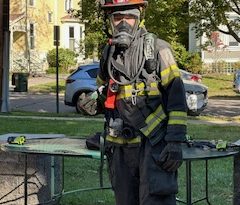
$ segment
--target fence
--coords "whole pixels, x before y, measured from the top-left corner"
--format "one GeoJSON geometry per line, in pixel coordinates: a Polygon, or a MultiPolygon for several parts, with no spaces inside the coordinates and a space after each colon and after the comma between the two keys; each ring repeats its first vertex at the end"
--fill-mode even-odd
{"type": "Polygon", "coordinates": [[[216,73],[231,74],[235,73],[236,70],[240,69],[240,62],[235,63],[227,62],[213,62],[215,63],[211,63],[203,65],[203,72],[206,73],[216,73]]]}

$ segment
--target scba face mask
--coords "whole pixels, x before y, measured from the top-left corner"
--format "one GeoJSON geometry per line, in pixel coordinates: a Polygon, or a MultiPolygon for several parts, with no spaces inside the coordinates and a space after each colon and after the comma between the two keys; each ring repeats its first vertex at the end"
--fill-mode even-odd
{"type": "Polygon", "coordinates": [[[113,32],[112,44],[117,46],[118,47],[124,48],[127,49],[130,45],[137,31],[140,20],[140,11],[137,9],[128,9],[130,10],[119,11],[113,12],[110,17],[112,30],[113,32]],[[133,22],[133,24],[129,24],[128,22],[133,22]]]}

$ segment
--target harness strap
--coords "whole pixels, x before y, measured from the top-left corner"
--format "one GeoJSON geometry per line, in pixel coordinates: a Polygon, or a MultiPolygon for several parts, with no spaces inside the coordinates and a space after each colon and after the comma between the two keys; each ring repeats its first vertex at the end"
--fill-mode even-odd
{"type": "Polygon", "coordinates": [[[129,85],[121,86],[119,88],[119,92],[117,96],[117,99],[121,99],[130,97],[135,96],[142,96],[146,95],[153,96],[161,95],[161,94],[158,88],[158,82],[154,82],[150,83],[150,84],[146,89],[145,83],[141,82],[142,83],[136,83],[135,85],[135,89],[133,85],[129,85]]]}

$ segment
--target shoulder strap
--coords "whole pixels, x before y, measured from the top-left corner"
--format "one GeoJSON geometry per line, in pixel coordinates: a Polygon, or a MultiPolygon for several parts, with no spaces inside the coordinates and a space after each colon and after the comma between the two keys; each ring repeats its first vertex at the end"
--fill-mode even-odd
{"type": "Polygon", "coordinates": [[[157,36],[155,34],[151,33],[146,33],[144,37],[144,54],[146,59],[145,64],[145,66],[144,66],[148,74],[152,73],[155,69],[156,71],[157,65],[157,48],[156,50],[157,36]]]}

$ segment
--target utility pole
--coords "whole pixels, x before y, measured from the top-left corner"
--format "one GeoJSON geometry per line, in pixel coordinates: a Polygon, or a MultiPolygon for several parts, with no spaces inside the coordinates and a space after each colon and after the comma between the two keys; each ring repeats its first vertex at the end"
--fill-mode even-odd
{"type": "Polygon", "coordinates": [[[3,71],[3,24],[2,26],[3,20],[3,0],[0,0],[0,107],[2,103],[2,87],[3,71]]]}
{"type": "Polygon", "coordinates": [[[0,20],[1,24],[0,29],[0,39],[1,37],[0,44],[0,56],[1,54],[0,61],[0,108],[1,112],[8,112],[9,110],[9,47],[10,41],[9,20],[9,0],[0,0],[0,9],[1,7],[0,16],[0,20]]]}

